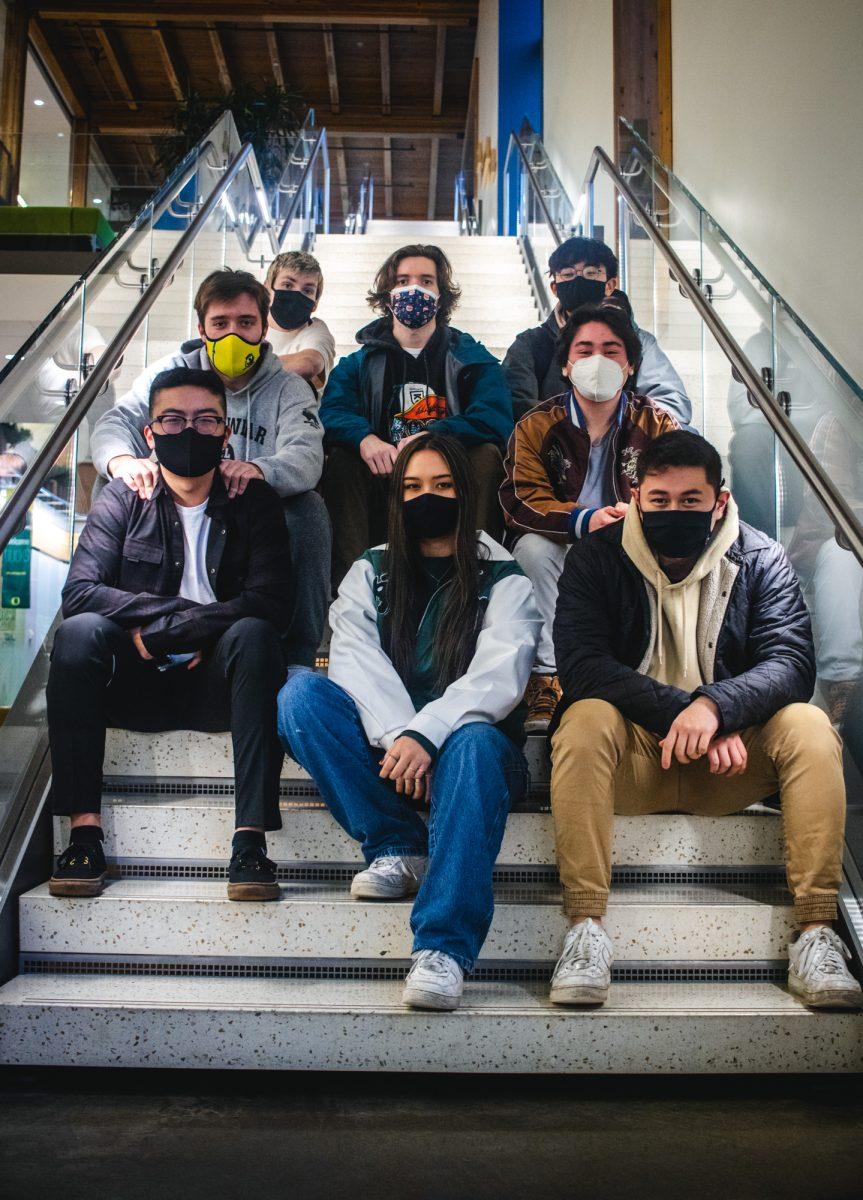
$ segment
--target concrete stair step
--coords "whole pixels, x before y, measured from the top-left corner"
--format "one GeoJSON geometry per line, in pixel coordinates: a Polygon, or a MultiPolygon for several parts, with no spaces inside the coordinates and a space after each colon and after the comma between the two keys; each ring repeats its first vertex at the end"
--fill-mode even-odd
{"type": "MultiPolygon", "coordinates": [[[[746,814],[721,818],[695,817],[677,814],[640,817],[618,817],[615,822],[614,863],[639,867],[724,867],[732,868],[777,866],[783,862],[781,820],[770,815],[746,814]]],[[[224,860],[233,830],[234,805],[231,797],[187,797],[121,798],[108,795],[102,803],[107,853],[118,859],[155,860],[166,857],[176,860],[224,860]]],[[[289,801],[282,805],[283,828],[268,835],[268,853],[279,863],[362,863],[358,844],[348,837],[324,807],[303,807],[289,801]]],[[[543,812],[514,812],[509,815],[498,862],[512,865],[551,864],[555,862],[552,814],[543,812]]],[[[68,842],[68,819],[55,821],[55,846],[58,853],[68,842]]]]}
{"type": "Polygon", "coordinates": [[[616,984],[603,1009],[565,1010],[549,1005],[546,983],[467,983],[461,1009],[448,1015],[410,1011],[400,1005],[401,981],[185,979],[43,974],[19,976],[0,989],[0,1061],[16,1065],[44,1065],[378,1071],[662,1074],[796,1072],[854,1072],[863,1070],[863,1018],[857,1014],[808,1012],[778,984],[616,984]]]}
{"type": "MultiPolygon", "coordinates": [[[[409,902],[354,902],[345,885],[290,883],[282,885],[280,901],[240,904],[229,901],[223,881],[125,880],[111,881],[98,899],[72,900],[50,897],[47,882],[24,895],[20,901],[20,948],[23,953],[161,955],[233,957],[253,955],[269,957],[406,959],[410,953],[409,902]]],[[[607,924],[619,961],[772,960],[784,958],[794,925],[788,894],[776,886],[733,887],[627,887],[611,892],[607,924]]],[[[497,905],[491,929],[481,954],[481,959],[551,961],[557,957],[567,925],[559,904],[559,886],[551,883],[531,886],[507,885],[496,888],[497,905]]]]}

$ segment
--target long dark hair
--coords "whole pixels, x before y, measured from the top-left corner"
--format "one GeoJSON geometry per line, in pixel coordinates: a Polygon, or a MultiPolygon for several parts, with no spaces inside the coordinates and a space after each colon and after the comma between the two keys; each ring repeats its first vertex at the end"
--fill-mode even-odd
{"type": "Polygon", "coordinates": [[[450,437],[427,433],[418,437],[402,450],[395,462],[390,486],[387,545],[385,556],[387,615],[384,626],[384,647],[402,680],[407,682],[413,668],[421,609],[425,593],[421,585],[423,569],[419,545],[408,533],[404,520],[403,503],[404,480],[413,456],[421,450],[434,450],[443,457],[452,475],[459,508],[453,568],[448,578],[441,616],[438,624],[434,658],[437,674],[437,687],[442,691],[465,672],[475,650],[479,621],[480,558],[486,554],[476,534],[477,497],[467,454],[458,441],[450,437]]]}

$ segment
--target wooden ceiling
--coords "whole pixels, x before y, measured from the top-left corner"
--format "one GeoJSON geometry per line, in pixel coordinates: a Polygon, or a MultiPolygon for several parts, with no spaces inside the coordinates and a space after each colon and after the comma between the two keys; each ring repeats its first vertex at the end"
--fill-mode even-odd
{"type": "Polygon", "coordinates": [[[157,184],[155,140],[169,128],[176,103],[192,90],[216,100],[238,85],[274,82],[299,95],[329,132],[332,173],[332,211],[335,229],[346,208],[356,203],[360,181],[368,169],[375,174],[375,215],[407,219],[451,217],[453,180],[461,163],[479,0],[405,0],[400,4],[361,0],[339,4],[308,0],[304,4],[242,0],[142,0],[138,5],[80,0],[42,4],[26,2],[32,44],[73,116],[88,124],[120,184],[157,184]]]}

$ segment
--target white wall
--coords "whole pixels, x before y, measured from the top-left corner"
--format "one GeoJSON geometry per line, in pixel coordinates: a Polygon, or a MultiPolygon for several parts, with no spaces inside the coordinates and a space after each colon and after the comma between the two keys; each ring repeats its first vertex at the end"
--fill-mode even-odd
{"type": "Polygon", "coordinates": [[[772,283],[858,380],[863,379],[863,339],[860,335],[861,318],[863,155],[861,116],[863,109],[863,4],[858,0],[725,0],[710,5],[701,0],[672,0],[674,157],[675,170],[772,283]]]}
{"type": "MultiPolygon", "coordinates": [[[[499,5],[498,0],[480,0],[475,52],[475,56],[479,61],[479,82],[477,139],[480,144],[488,137],[493,147],[498,149],[498,51],[499,5]]],[[[477,195],[482,204],[483,234],[496,234],[498,230],[497,195],[497,175],[482,186],[478,186],[477,195]]],[[[503,163],[499,158],[497,166],[499,174],[503,167],[503,163]]]]}
{"type": "MultiPolygon", "coordinates": [[[[613,156],[614,134],[613,71],[613,0],[545,0],[543,42],[544,116],[543,138],[550,157],[571,199],[576,202],[594,145],[600,144],[613,156]]],[[[614,238],[614,213],[612,192],[608,186],[598,186],[596,198],[597,208],[596,220],[605,226],[607,241],[614,238]]]]}

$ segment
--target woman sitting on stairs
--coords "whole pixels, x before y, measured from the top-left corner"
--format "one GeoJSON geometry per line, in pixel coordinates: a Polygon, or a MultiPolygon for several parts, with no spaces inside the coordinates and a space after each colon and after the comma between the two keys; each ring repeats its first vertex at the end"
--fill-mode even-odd
{"type": "Polygon", "coordinates": [[[395,464],[390,495],[387,544],[366,552],[347,573],[330,614],[332,632],[329,679],[305,669],[292,671],[279,697],[279,733],[288,752],[312,775],[336,820],[361,844],[368,867],[353,878],[351,894],[361,900],[392,900],[417,895],[412,911],[413,963],[403,992],[404,1003],[421,1008],[454,1010],[491,924],[493,909],[492,873],[510,807],[523,796],[527,780],[521,700],[534,658],[541,623],[529,581],[505,549],[476,528],[476,496],[466,452],[453,438],[421,433],[402,450],[395,464]],[[429,805],[428,828],[416,809],[429,805]]]}

